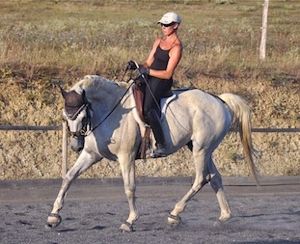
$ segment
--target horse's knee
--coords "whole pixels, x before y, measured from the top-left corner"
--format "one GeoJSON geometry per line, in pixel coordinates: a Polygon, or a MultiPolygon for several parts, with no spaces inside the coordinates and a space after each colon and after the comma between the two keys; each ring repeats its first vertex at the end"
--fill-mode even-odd
{"type": "Polygon", "coordinates": [[[79,170],[77,169],[71,168],[67,173],[64,178],[63,183],[64,185],[64,183],[67,184],[77,177],[79,176],[79,170]]]}
{"type": "Polygon", "coordinates": [[[129,198],[133,198],[135,194],[135,188],[133,187],[126,187],[125,185],[125,193],[128,199],[129,198]]]}
{"type": "Polygon", "coordinates": [[[128,198],[132,198],[134,196],[133,191],[129,190],[126,190],[125,193],[127,197],[128,198]]]}

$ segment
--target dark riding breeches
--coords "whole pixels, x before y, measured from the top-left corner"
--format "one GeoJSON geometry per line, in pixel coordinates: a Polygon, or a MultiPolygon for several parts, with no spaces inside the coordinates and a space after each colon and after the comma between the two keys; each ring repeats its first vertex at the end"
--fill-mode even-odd
{"type": "Polygon", "coordinates": [[[149,76],[148,75],[148,80],[149,88],[148,85],[144,84],[144,100],[143,104],[144,116],[146,122],[149,123],[149,118],[151,121],[152,114],[154,112],[150,112],[154,109],[157,114],[159,117],[161,112],[160,109],[160,102],[161,98],[166,97],[170,91],[171,89],[172,84],[172,80],[164,80],[149,76]],[[150,86],[151,92],[149,89],[150,86]]]}

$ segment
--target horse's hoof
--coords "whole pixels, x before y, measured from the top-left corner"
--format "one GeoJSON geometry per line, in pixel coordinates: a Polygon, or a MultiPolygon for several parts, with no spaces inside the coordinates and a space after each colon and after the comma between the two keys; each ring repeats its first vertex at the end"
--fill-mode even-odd
{"type": "Polygon", "coordinates": [[[225,213],[227,214],[223,214],[219,217],[219,221],[222,223],[226,222],[230,219],[231,219],[232,216],[231,213],[225,213]]]}
{"type": "Polygon", "coordinates": [[[127,222],[123,223],[120,227],[120,230],[123,232],[133,232],[133,225],[127,222]]]}
{"type": "Polygon", "coordinates": [[[50,228],[54,228],[58,226],[61,223],[62,219],[60,215],[58,214],[52,213],[48,216],[47,223],[46,227],[50,228]]]}
{"type": "Polygon", "coordinates": [[[180,216],[176,215],[169,214],[168,219],[168,224],[173,226],[177,226],[181,223],[181,219],[180,216]]]}

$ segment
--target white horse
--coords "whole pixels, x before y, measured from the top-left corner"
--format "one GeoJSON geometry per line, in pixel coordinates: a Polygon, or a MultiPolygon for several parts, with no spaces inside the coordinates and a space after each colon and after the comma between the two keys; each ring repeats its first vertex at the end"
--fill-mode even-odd
{"type": "MultiPolygon", "coordinates": [[[[95,163],[105,157],[110,160],[116,160],[120,163],[125,191],[129,205],[129,215],[127,220],[121,225],[120,229],[126,231],[132,231],[132,226],[139,217],[135,202],[135,161],[145,126],[138,116],[135,101],[132,94],[132,87],[128,89],[102,77],[89,75],[79,82],[68,92],[62,90],[65,103],[64,114],[71,132],[77,139],[84,136],[84,146],[76,162],[66,175],[47,221],[48,226],[53,227],[57,226],[61,221],[59,213],[63,206],[65,196],[73,180],[95,163]]],[[[168,216],[168,224],[178,224],[180,220],[179,214],[184,210],[188,202],[205,184],[210,183],[216,194],[220,209],[220,221],[227,221],[232,215],[227,201],[224,194],[221,176],[212,159],[212,154],[234,124],[238,124],[245,157],[257,182],[256,171],[252,156],[253,150],[251,138],[250,110],[242,98],[233,94],[223,94],[217,97],[196,89],[184,91],[174,91],[178,97],[169,104],[165,115],[162,119],[162,125],[169,155],[187,144],[192,152],[195,166],[195,179],[191,188],[175,206],[168,216]]],[[[83,144],[79,142],[74,148],[81,149],[83,144]]]]}

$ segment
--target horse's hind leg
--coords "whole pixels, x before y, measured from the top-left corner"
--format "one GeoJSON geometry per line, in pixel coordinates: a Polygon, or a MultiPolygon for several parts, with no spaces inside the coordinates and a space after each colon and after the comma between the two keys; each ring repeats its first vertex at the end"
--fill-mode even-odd
{"type": "Polygon", "coordinates": [[[223,222],[231,218],[231,211],[228,203],[225,196],[223,186],[222,179],[220,174],[214,164],[213,160],[211,158],[209,165],[210,180],[210,184],[214,191],[215,191],[220,208],[221,212],[220,215],[219,220],[223,222]]]}
{"type": "Polygon", "coordinates": [[[101,159],[97,157],[86,152],[87,151],[82,151],[76,162],[68,172],[63,180],[60,190],[57,197],[55,201],[51,212],[47,220],[47,225],[50,227],[56,227],[61,221],[61,217],[59,216],[59,212],[62,208],[63,207],[64,199],[69,188],[73,180],[77,178],[80,174],[86,170],[93,164],[99,160],[101,159]]]}
{"type": "Polygon", "coordinates": [[[207,159],[205,150],[198,150],[194,148],[193,149],[193,154],[196,171],[196,174],[194,182],[191,188],[182,199],[178,202],[176,204],[174,208],[170,213],[169,217],[168,218],[168,223],[171,224],[178,224],[180,223],[180,219],[179,214],[184,211],[188,201],[207,183],[208,183],[208,179],[205,178],[208,176],[208,163],[209,161],[207,159]]]}

